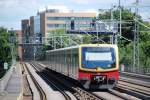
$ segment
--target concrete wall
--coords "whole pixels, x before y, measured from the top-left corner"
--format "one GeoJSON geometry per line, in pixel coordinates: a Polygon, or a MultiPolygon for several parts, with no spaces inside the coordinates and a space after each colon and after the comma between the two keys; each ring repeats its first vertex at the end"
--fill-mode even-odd
{"type": "Polygon", "coordinates": [[[5,89],[10,78],[12,74],[13,70],[13,66],[14,67],[13,65],[7,72],[0,80],[0,93],[4,92],[4,88],[5,89]]]}

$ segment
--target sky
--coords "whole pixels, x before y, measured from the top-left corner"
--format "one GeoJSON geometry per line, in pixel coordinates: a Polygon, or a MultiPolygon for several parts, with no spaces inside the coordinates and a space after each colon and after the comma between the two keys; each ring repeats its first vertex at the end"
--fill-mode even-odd
{"type": "MultiPolygon", "coordinates": [[[[50,5],[55,5],[60,6],[60,5],[64,7],[66,9],[68,9],[76,11],[96,11],[99,9],[109,9],[113,6],[111,5],[118,5],[118,1],[120,0],[0,0],[0,26],[2,26],[9,29],[11,28],[16,29],[21,29],[21,20],[23,19],[27,19],[31,16],[35,16],[38,10],[40,9],[40,10],[47,7],[50,7],[50,5]]],[[[140,4],[139,2],[140,7],[139,8],[139,12],[143,18],[145,20],[146,20],[150,21],[150,0],[139,0],[140,4]]],[[[133,7],[135,0],[121,0],[121,5],[126,6],[124,7],[130,8],[130,6],[133,10],[133,7]]]]}

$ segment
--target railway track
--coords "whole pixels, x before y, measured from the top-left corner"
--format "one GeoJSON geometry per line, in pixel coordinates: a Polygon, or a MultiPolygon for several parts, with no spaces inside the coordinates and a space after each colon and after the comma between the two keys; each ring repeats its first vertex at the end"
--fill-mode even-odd
{"type": "MultiPolygon", "coordinates": [[[[38,91],[40,96],[40,100],[47,100],[46,95],[42,88],[41,88],[39,84],[29,70],[25,63],[23,64],[24,68],[28,71],[27,72],[30,76],[38,91]]],[[[34,97],[34,92],[33,95],[34,97]]]]}
{"type": "Polygon", "coordinates": [[[108,89],[108,90],[94,91],[93,93],[97,95],[101,96],[107,100],[141,100],[138,98],[133,96],[126,93],[127,92],[122,92],[112,89],[108,89]]]}
{"type": "Polygon", "coordinates": [[[30,86],[30,84],[27,77],[26,71],[24,67],[24,64],[22,64],[22,70],[23,84],[23,100],[33,100],[33,92],[30,86]]]}
{"type": "MultiPolygon", "coordinates": [[[[49,80],[49,78],[44,74],[38,74],[48,83],[46,84],[50,84],[54,89],[55,87],[55,90],[57,90],[63,95],[66,100],[71,100],[71,97],[64,91],[59,87],[56,85],[55,86],[55,82],[51,80],[49,80]]],[[[39,72],[43,70],[44,70],[44,69],[38,66],[34,63],[35,64],[31,63],[29,64],[32,65],[34,69],[38,72],[39,72]]]]}
{"type": "Polygon", "coordinates": [[[121,98],[108,92],[106,89],[106,91],[102,90],[104,91],[94,91],[93,93],[97,95],[103,96],[103,98],[105,98],[107,100],[125,100],[121,98]]]}
{"type": "Polygon", "coordinates": [[[117,86],[115,89],[119,91],[125,92],[138,98],[146,100],[150,100],[150,89],[149,76],[142,75],[131,73],[124,73],[125,75],[123,76],[122,74],[121,76],[117,86]]]}
{"type": "MultiPolygon", "coordinates": [[[[132,84],[134,86],[133,83],[129,83],[128,80],[126,80],[128,82],[128,84],[127,83],[123,83],[123,82],[121,83],[121,81],[119,81],[119,85],[118,84],[116,88],[112,90],[111,88],[110,90],[107,91],[97,91],[97,92],[95,91],[94,93],[93,91],[87,91],[87,90],[85,90],[79,86],[75,84],[73,84],[73,82],[67,81],[67,79],[66,78],[62,77],[63,75],[57,75],[57,72],[54,72],[54,71],[45,68],[43,68],[43,66],[41,64],[38,64],[38,63],[31,63],[32,66],[37,70],[38,73],[39,71],[44,71],[44,74],[45,76],[44,77],[48,77],[48,78],[44,78],[44,80],[48,81],[48,80],[50,81],[51,80],[55,81],[54,84],[61,85],[62,86],[65,87],[65,90],[69,91],[70,93],[73,94],[73,95],[77,100],[111,100],[114,99],[114,100],[139,100],[139,99],[149,100],[149,93],[150,93],[149,89],[147,89],[147,92],[145,91],[145,94],[143,95],[143,93],[140,92],[140,91],[137,91],[135,92],[135,88],[134,89],[128,88],[132,86],[129,86],[129,84],[131,85],[132,84]],[[59,79],[58,77],[60,77],[59,79]],[[147,92],[149,92],[148,94],[147,92]],[[62,79],[60,80],[60,79],[62,79]],[[58,83],[60,83],[58,84],[58,83]],[[66,85],[66,84],[68,84],[66,85]],[[125,86],[127,86],[125,87],[125,86]],[[69,85],[68,85],[69,84],[69,85]],[[121,85],[122,85],[122,86],[121,85]],[[127,91],[128,90],[128,91],[127,91]],[[134,91],[133,91],[134,90],[134,91]],[[147,94],[146,94],[147,93],[147,94]]],[[[137,86],[135,86],[136,88],[137,86]]],[[[143,89],[142,87],[141,89],[143,89]]],[[[65,99],[68,100],[68,99],[65,99]]],[[[123,79],[125,81],[124,79],[123,79]]]]}
{"type": "MultiPolygon", "coordinates": [[[[66,87],[64,88],[68,91],[72,94],[73,94],[74,97],[78,100],[106,100],[106,99],[95,94],[91,92],[89,92],[76,85],[72,84],[72,83],[68,81],[67,82],[65,78],[61,78],[61,80],[57,78],[62,76],[58,76],[55,74],[56,75],[52,74],[49,73],[53,73],[46,70],[44,74],[46,75],[44,76],[48,76],[50,79],[55,81],[55,83],[59,83],[59,86],[61,83],[61,86],[66,87]]],[[[38,72],[39,71],[44,69],[42,67],[40,64],[37,64],[33,63],[35,64],[31,63],[33,64],[29,63],[36,69],[39,68],[38,72]]]]}
{"type": "MultiPolygon", "coordinates": [[[[77,86],[78,85],[73,86],[75,85],[71,86],[72,87],[74,88],[72,89],[76,89],[74,91],[80,91],[81,88],[82,90],[83,91],[84,91],[88,92],[91,96],[91,94],[97,97],[102,100],[113,100],[111,99],[118,100],[139,100],[139,99],[131,95],[128,95],[128,94],[124,92],[125,93],[114,90],[103,91],[99,91],[95,92],[95,89],[93,93],[93,91],[89,91],[85,90],[84,89],[77,86]],[[79,87],[79,90],[78,89],[79,87]]],[[[89,98],[85,95],[84,96],[84,92],[83,94],[79,92],[80,93],[75,93],[76,96],[77,94],[76,98],[78,98],[80,100],[89,99],[90,97],[89,98]],[[85,98],[86,96],[87,98],[85,98]]],[[[66,82],[70,82],[65,84],[71,84],[74,82],[69,83],[71,82],[69,81],[66,82]]],[[[40,66],[42,67],[43,66],[39,65],[40,66]]],[[[61,79],[66,79],[64,78],[63,78],[61,79]]],[[[63,82],[62,84],[64,84],[63,82]]]]}
{"type": "MultiPolygon", "coordinates": [[[[108,99],[106,100],[113,100],[111,99],[118,100],[140,100],[138,98],[133,95],[127,93],[123,91],[122,93],[122,91],[118,91],[116,88],[116,90],[112,89],[110,89],[106,91],[99,91],[101,90],[95,91],[95,89],[93,93],[92,91],[93,94],[97,96],[102,98],[104,100],[108,99]],[[110,97],[112,98],[109,98],[110,97]]],[[[47,63],[46,66],[48,66],[47,63]]]]}
{"type": "Polygon", "coordinates": [[[120,76],[122,77],[126,77],[134,79],[141,80],[146,82],[150,82],[150,76],[148,75],[143,75],[134,73],[124,72],[120,72],[120,76]]]}

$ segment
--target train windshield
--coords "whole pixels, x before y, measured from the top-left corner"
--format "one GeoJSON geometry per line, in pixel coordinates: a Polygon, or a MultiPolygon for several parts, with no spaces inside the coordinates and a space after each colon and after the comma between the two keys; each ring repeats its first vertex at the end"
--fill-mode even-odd
{"type": "Polygon", "coordinates": [[[114,68],[115,66],[115,60],[116,62],[115,53],[115,49],[110,47],[85,47],[83,48],[82,49],[82,67],[87,68],[96,68],[101,67],[99,68],[105,69],[114,68]]]}
{"type": "Polygon", "coordinates": [[[86,61],[112,61],[112,57],[111,52],[87,52],[86,51],[85,56],[86,61]]]}

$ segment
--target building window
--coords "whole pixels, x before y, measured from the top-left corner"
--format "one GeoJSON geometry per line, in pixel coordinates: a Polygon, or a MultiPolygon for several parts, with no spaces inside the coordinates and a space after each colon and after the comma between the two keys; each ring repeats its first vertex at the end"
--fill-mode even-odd
{"type": "Polygon", "coordinates": [[[52,28],[56,27],[55,26],[55,24],[47,24],[47,27],[52,28]]]}
{"type": "Polygon", "coordinates": [[[72,18],[70,17],[47,17],[47,20],[70,20],[72,18]]]}
{"type": "Polygon", "coordinates": [[[75,17],[75,20],[92,20],[94,18],[90,17],[75,17]]]}
{"type": "Polygon", "coordinates": [[[65,24],[47,24],[47,27],[52,28],[64,28],[65,26],[65,24]]]}
{"type": "MultiPolygon", "coordinates": [[[[72,17],[47,17],[47,20],[71,20],[72,17]]],[[[74,17],[73,16],[74,20],[92,20],[94,18],[92,17],[74,17]]]]}

